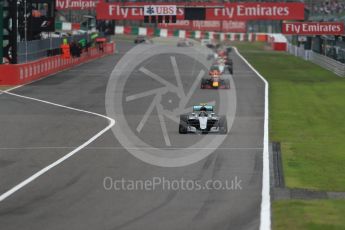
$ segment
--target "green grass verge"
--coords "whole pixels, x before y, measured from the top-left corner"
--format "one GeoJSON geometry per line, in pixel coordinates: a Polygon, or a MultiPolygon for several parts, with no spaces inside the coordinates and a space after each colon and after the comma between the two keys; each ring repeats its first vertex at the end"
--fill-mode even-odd
{"type": "MultiPolygon", "coordinates": [[[[345,80],[311,63],[284,53],[265,50],[263,43],[235,43],[245,58],[269,81],[270,87],[270,140],[282,142],[282,148],[285,179],[288,187],[316,189],[321,190],[345,191],[345,156],[344,152],[345,146],[345,128],[344,124],[345,102],[345,80]]],[[[345,229],[345,200],[321,200],[305,201],[288,200],[272,202],[272,225],[274,230],[284,230],[289,229],[300,230],[338,230],[345,229]]]]}
{"type": "Polygon", "coordinates": [[[298,230],[340,230],[345,229],[345,219],[343,215],[345,212],[345,200],[325,200],[303,201],[290,200],[288,201],[277,201],[273,203],[273,221],[272,225],[274,230],[285,230],[289,229],[298,230]]]}
{"type": "Polygon", "coordinates": [[[283,163],[286,185],[291,188],[302,188],[331,191],[345,191],[345,118],[345,80],[326,70],[312,63],[282,52],[267,51],[261,43],[239,43],[235,44],[246,59],[269,81],[270,87],[270,141],[280,141],[282,145],[283,163]]]}

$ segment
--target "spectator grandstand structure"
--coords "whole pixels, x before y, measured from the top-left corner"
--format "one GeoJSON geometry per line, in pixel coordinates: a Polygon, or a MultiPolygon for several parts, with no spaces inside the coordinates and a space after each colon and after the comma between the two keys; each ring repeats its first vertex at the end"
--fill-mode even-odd
{"type": "Polygon", "coordinates": [[[307,0],[305,1],[310,11],[310,15],[313,17],[317,17],[328,16],[334,17],[345,16],[345,2],[341,0],[307,0]]]}
{"type": "MultiPolygon", "coordinates": [[[[303,44],[305,49],[310,49],[314,52],[321,54],[334,59],[340,62],[345,63],[345,35],[343,36],[317,36],[307,37],[307,42],[298,42],[302,40],[298,38],[300,37],[294,36],[291,41],[297,43],[299,46],[303,44]]],[[[306,8],[308,12],[308,20],[313,21],[345,21],[345,1],[341,0],[305,0],[306,8]]]]}

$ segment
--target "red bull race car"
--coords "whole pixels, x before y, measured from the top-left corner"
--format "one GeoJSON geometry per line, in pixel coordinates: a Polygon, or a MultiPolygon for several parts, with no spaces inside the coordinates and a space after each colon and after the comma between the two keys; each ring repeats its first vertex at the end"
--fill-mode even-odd
{"type": "Polygon", "coordinates": [[[220,67],[221,66],[216,65],[212,65],[210,70],[209,73],[209,78],[203,78],[201,82],[201,89],[229,89],[230,87],[230,80],[228,79],[224,79],[221,77],[223,72],[220,67]]]}

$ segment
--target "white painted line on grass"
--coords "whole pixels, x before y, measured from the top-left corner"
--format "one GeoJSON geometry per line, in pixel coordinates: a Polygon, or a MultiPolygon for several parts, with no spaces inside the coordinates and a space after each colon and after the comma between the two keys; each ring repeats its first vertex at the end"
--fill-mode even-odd
{"type": "Polygon", "coordinates": [[[6,94],[22,98],[39,102],[71,110],[89,114],[104,118],[108,120],[109,122],[108,126],[103,129],[81,145],[76,148],[72,151],[57,160],[51,164],[42,169],[23,181],[12,188],[6,192],[0,195],[0,202],[1,202],[22,188],[53,168],[69,158],[86,147],[110,129],[115,125],[115,120],[109,117],[96,113],[84,110],[58,104],[50,102],[35,98],[25,96],[12,93],[8,92],[12,89],[5,91],[0,91],[0,93],[6,94]]]}
{"type": "Polygon", "coordinates": [[[235,47],[235,51],[242,60],[255,72],[258,77],[260,77],[265,84],[265,103],[264,126],[263,150],[263,167],[262,190],[262,199],[261,203],[260,224],[260,230],[267,230],[271,229],[271,213],[270,190],[270,183],[269,160],[269,127],[269,104],[268,97],[269,93],[268,88],[269,90],[269,85],[267,81],[238,51],[235,47]]]}

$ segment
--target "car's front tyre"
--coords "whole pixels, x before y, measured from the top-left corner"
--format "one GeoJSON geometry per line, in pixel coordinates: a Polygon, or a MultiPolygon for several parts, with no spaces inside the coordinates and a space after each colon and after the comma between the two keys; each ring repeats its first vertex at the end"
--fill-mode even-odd
{"type": "Polygon", "coordinates": [[[201,89],[205,89],[206,87],[205,86],[207,85],[207,81],[209,80],[205,79],[202,79],[201,82],[201,86],[200,87],[201,89]]]}
{"type": "Polygon", "coordinates": [[[186,115],[181,115],[180,117],[179,132],[181,134],[187,134],[188,130],[188,116],[186,115]]]}
{"type": "Polygon", "coordinates": [[[221,116],[219,120],[219,133],[222,134],[226,134],[228,133],[227,120],[225,116],[221,116]]]}

